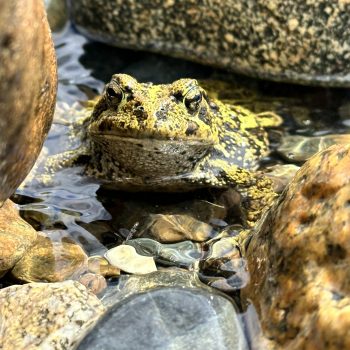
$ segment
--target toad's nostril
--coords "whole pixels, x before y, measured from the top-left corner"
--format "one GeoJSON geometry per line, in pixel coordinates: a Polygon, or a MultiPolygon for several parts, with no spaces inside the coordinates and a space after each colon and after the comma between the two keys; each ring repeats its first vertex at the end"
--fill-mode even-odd
{"type": "Polygon", "coordinates": [[[138,107],[134,109],[134,115],[139,119],[147,119],[147,112],[145,112],[144,108],[142,106],[138,106],[138,107]]]}

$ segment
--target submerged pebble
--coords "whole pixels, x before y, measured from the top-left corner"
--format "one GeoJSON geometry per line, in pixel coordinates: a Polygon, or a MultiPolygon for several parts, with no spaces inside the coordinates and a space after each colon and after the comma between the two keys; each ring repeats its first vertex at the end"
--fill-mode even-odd
{"type": "Polygon", "coordinates": [[[87,270],[87,261],[88,257],[80,246],[73,242],[68,242],[64,241],[60,242],[54,242],[48,237],[38,235],[38,238],[33,246],[14,267],[11,272],[14,277],[20,280],[28,282],[57,282],[69,279],[77,279],[81,274],[87,270]]]}
{"type": "Polygon", "coordinates": [[[125,242],[125,244],[133,246],[139,254],[149,256],[153,256],[157,262],[167,265],[170,265],[182,267],[189,267],[202,256],[200,244],[189,241],[185,241],[173,244],[162,244],[154,240],[149,239],[145,238],[139,238],[137,239],[129,240],[125,242]]]}
{"type": "Polygon", "coordinates": [[[171,215],[155,214],[150,216],[148,224],[148,232],[151,237],[162,243],[170,243],[188,240],[202,242],[213,236],[214,231],[211,225],[196,219],[191,216],[183,214],[179,215],[171,215]]]}
{"type": "Polygon", "coordinates": [[[108,261],[111,264],[126,272],[134,274],[146,274],[157,270],[153,257],[148,257],[140,255],[136,252],[135,248],[129,245],[121,245],[107,251],[105,254],[105,257],[108,261]]]}
{"type": "Polygon", "coordinates": [[[278,148],[278,152],[285,158],[293,162],[301,162],[305,161],[316,153],[323,150],[332,145],[337,144],[346,144],[350,143],[350,134],[329,134],[331,135],[319,136],[311,136],[289,135],[283,137],[281,145],[278,148]]]}

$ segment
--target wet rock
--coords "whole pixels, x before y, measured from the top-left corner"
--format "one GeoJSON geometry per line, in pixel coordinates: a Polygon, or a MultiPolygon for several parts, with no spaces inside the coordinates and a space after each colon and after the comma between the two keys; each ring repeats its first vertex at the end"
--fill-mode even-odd
{"type": "Polygon", "coordinates": [[[285,158],[290,161],[297,162],[303,162],[318,152],[323,150],[335,144],[346,144],[350,143],[350,134],[329,134],[331,135],[308,137],[309,136],[291,135],[284,136],[281,144],[278,148],[278,152],[285,158]]]}
{"type": "Polygon", "coordinates": [[[252,281],[241,294],[251,300],[258,311],[265,335],[275,342],[275,349],[341,349],[350,348],[350,339],[348,335],[350,324],[350,161],[350,145],[336,145],[314,156],[304,164],[287,189],[261,222],[247,247],[246,256],[252,281]]]}
{"type": "Polygon", "coordinates": [[[155,214],[151,215],[147,226],[148,228],[148,235],[162,243],[167,243],[178,242],[187,240],[191,240],[199,242],[202,242],[212,237],[214,234],[212,226],[206,223],[196,219],[191,216],[183,214],[184,215],[169,215],[155,214]]]}
{"type": "Polygon", "coordinates": [[[275,193],[281,193],[289,183],[300,167],[293,164],[276,164],[276,165],[265,168],[264,167],[264,172],[265,176],[272,180],[274,188],[275,193]]]}
{"type": "Polygon", "coordinates": [[[200,278],[211,286],[227,292],[240,289],[248,283],[249,277],[246,264],[246,260],[242,258],[236,239],[231,237],[224,237],[210,245],[207,257],[199,262],[200,278]]]}
{"type": "Polygon", "coordinates": [[[42,0],[29,0],[24,2],[12,1],[1,1],[0,6],[0,133],[1,146],[0,151],[0,203],[7,199],[24,179],[32,167],[40,151],[51,124],[55,105],[57,79],[56,62],[53,46],[42,0]]]}
{"type": "Polygon", "coordinates": [[[22,257],[26,252],[34,243],[37,237],[37,232],[26,222],[21,218],[13,202],[8,199],[0,209],[0,277],[8,270],[12,268],[22,257]]]}
{"type": "Polygon", "coordinates": [[[67,9],[66,0],[45,0],[45,6],[47,14],[48,21],[50,25],[50,27],[53,32],[57,32],[63,29],[65,26],[68,20],[68,14],[67,9]]]}
{"type": "Polygon", "coordinates": [[[189,241],[185,241],[173,244],[162,244],[154,240],[149,239],[145,238],[140,238],[136,239],[125,241],[125,244],[133,246],[136,250],[138,254],[154,257],[156,261],[165,265],[169,265],[183,267],[188,267],[195,263],[202,255],[202,250],[200,244],[189,241]]]}
{"type": "Polygon", "coordinates": [[[106,251],[105,256],[109,263],[113,265],[126,272],[136,274],[146,274],[157,270],[153,257],[142,256],[137,253],[134,247],[127,245],[121,245],[106,251]]]}
{"type": "Polygon", "coordinates": [[[97,295],[101,293],[106,289],[107,285],[106,279],[101,275],[93,273],[85,273],[77,280],[82,284],[91,292],[97,295]]]}
{"type": "MultiPolygon", "coordinates": [[[[191,273],[159,271],[145,276],[131,276],[134,282],[124,284],[121,294],[125,289],[129,290],[129,298],[115,304],[87,337],[83,340],[78,349],[99,349],[104,348],[115,349],[201,349],[205,347],[209,349],[248,349],[247,343],[234,304],[225,296],[208,287],[201,288],[197,279],[196,286],[190,284],[193,280],[191,273]],[[136,285],[141,286],[141,290],[135,289],[136,285]],[[163,283],[157,284],[163,277],[163,283]],[[183,282],[186,278],[190,283],[183,282]],[[181,278],[177,284],[177,277],[181,278]]],[[[124,299],[128,292],[124,292],[124,299]]]]}
{"type": "Polygon", "coordinates": [[[64,241],[60,242],[53,242],[50,238],[39,235],[34,245],[27,251],[19,262],[15,266],[11,272],[14,277],[20,280],[28,282],[57,282],[69,279],[77,279],[81,274],[87,270],[87,261],[88,257],[80,246],[73,242],[68,242],[64,241]]]}
{"type": "Polygon", "coordinates": [[[98,317],[104,312],[104,308],[99,300],[92,294],[88,292],[84,286],[77,282],[68,281],[60,283],[32,283],[24,285],[15,285],[0,290],[0,317],[1,321],[0,348],[5,349],[55,349],[60,350],[73,348],[75,343],[94,325],[98,317]]]}
{"type": "Polygon", "coordinates": [[[120,270],[118,267],[111,265],[108,261],[108,260],[101,256],[92,256],[88,258],[88,270],[92,273],[99,274],[105,277],[105,278],[116,277],[120,275],[120,270]]]}
{"type": "Polygon", "coordinates": [[[95,39],[122,47],[159,52],[262,78],[303,83],[338,85],[349,85],[350,79],[348,74],[350,67],[348,57],[350,49],[346,43],[349,33],[348,26],[350,3],[345,0],[330,2],[326,0],[313,0],[306,3],[302,0],[283,0],[267,1],[261,0],[249,3],[242,1],[224,1],[218,0],[199,3],[188,1],[179,3],[173,0],[160,2],[155,6],[153,0],[141,1],[133,1],[111,0],[102,2],[98,0],[76,0],[71,2],[73,20],[81,32],[95,39]]]}

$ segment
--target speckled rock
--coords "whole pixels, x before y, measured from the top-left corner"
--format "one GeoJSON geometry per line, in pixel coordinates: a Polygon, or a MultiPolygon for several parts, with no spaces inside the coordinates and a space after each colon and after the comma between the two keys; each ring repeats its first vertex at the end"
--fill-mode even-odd
{"type": "Polygon", "coordinates": [[[78,349],[119,349],[182,349],[218,349],[222,350],[249,349],[234,303],[222,294],[202,284],[191,273],[171,271],[159,271],[143,276],[131,276],[131,283],[127,280],[121,282],[122,286],[119,295],[119,301],[114,300],[114,304],[86,338],[82,342],[78,349]]]}
{"type": "Polygon", "coordinates": [[[99,300],[92,294],[88,292],[84,286],[77,282],[68,281],[49,284],[45,283],[32,283],[24,285],[15,285],[0,290],[0,317],[1,321],[0,342],[0,348],[4,350],[17,350],[44,349],[57,350],[72,349],[77,341],[88,332],[91,327],[95,324],[99,316],[104,312],[104,308],[99,300]]]}
{"type": "Polygon", "coordinates": [[[0,277],[8,270],[12,268],[22,257],[26,252],[34,243],[37,237],[37,232],[26,222],[20,217],[17,209],[12,201],[7,200],[0,210],[0,277]]]}
{"type": "Polygon", "coordinates": [[[345,145],[350,143],[350,134],[331,134],[323,136],[318,136],[310,137],[298,135],[288,135],[282,138],[282,143],[278,148],[278,152],[285,158],[290,161],[295,162],[303,162],[318,152],[323,150],[335,144],[345,144],[345,145]]]}
{"type": "Polygon", "coordinates": [[[206,0],[199,2],[191,0],[143,1],[127,0],[76,0],[72,2],[72,16],[80,31],[95,39],[123,47],[153,51],[180,57],[258,77],[276,80],[303,83],[338,85],[350,85],[350,49],[348,42],[350,31],[348,24],[350,19],[350,2],[346,0],[329,1],[325,0],[260,0],[256,1],[216,0],[206,0]]]}
{"type": "Polygon", "coordinates": [[[247,247],[246,256],[252,281],[242,294],[251,300],[257,309],[265,335],[274,341],[276,349],[350,349],[349,329],[350,325],[350,171],[350,145],[335,145],[314,156],[302,166],[287,189],[261,222],[247,247]]]}
{"type": "Polygon", "coordinates": [[[42,147],[43,142],[51,125],[55,103],[57,82],[56,61],[53,46],[42,0],[30,0],[26,1],[1,1],[0,6],[0,136],[1,143],[0,152],[0,203],[7,199],[24,179],[32,167],[42,147]]]}
{"type": "Polygon", "coordinates": [[[28,282],[56,282],[63,281],[67,279],[77,279],[83,272],[87,271],[88,266],[87,263],[88,257],[80,246],[73,242],[65,242],[67,241],[57,242],[52,241],[49,237],[39,235],[34,245],[27,251],[19,262],[15,266],[10,273],[17,279],[28,282]]]}

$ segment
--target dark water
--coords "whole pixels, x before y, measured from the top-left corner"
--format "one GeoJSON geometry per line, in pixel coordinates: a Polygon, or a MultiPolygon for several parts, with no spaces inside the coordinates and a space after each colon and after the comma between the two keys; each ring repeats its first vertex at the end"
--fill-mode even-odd
{"type": "MultiPolygon", "coordinates": [[[[82,102],[92,98],[101,92],[105,84],[114,73],[127,73],[144,82],[167,83],[180,78],[189,77],[201,79],[220,78],[233,81],[235,85],[245,89],[242,94],[229,91],[222,93],[222,98],[230,98],[232,94],[242,104],[256,111],[274,110],[284,118],[283,133],[288,134],[309,135],[324,135],[330,133],[346,133],[350,126],[350,89],[341,89],[311,88],[293,85],[265,82],[233,75],[196,64],[153,54],[120,49],[89,41],[70,28],[63,33],[54,37],[59,67],[58,71],[59,79],[57,106],[54,123],[47,140],[35,176],[16,192],[13,200],[19,204],[22,216],[36,228],[57,242],[68,236],[81,245],[89,255],[102,254],[109,248],[115,246],[138,231],[149,213],[171,213],[191,210],[193,215],[212,224],[215,231],[215,223],[220,223],[221,227],[227,224],[225,217],[216,210],[222,194],[213,194],[210,190],[193,194],[167,195],[131,194],[115,192],[102,189],[96,180],[87,178],[81,175],[81,168],[72,168],[59,171],[54,177],[48,178],[44,184],[36,179],[45,172],[42,165],[45,157],[79,146],[79,139],[75,139],[70,136],[70,122],[79,119],[84,113],[82,102]]],[[[271,164],[284,162],[279,156],[274,154],[264,162],[271,164]]],[[[273,145],[277,146],[283,134],[281,129],[276,135],[272,135],[273,145]]]]}

